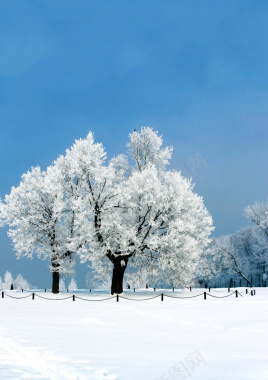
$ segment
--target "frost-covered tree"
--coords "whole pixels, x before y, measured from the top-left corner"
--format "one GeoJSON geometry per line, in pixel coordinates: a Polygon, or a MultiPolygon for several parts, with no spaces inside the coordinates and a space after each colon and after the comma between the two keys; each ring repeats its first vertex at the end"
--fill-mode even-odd
{"type": "Polygon", "coordinates": [[[258,279],[260,284],[262,281],[266,282],[267,271],[268,265],[268,245],[267,236],[264,232],[257,228],[254,228],[253,231],[254,245],[254,249],[253,254],[255,263],[254,268],[255,275],[258,279]]]}
{"type": "Polygon", "coordinates": [[[61,278],[59,282],[59,289],[60,291],[64,291],[66,289],[65,282],[62,278],[61,278]]]}
{"type": "Polygon", "coordinates": [[[108,275],[104,277],[99,274],[99,273],[92,269],[88,272],[85,277],[86,286],[90,289],[94,289],[103,290],[109,289],[111,283],[111,279],[109,273],[108,275]]]}
{"type": "Polygon", "coordinates": [[[235,249],[235,254],[240,257],[240,261],[243,263],[243,270],[247,277],[251,279],[254,274],[256,274],[257,267],[256,254],[259,249],[259,245],[257,239],[255,235],[256,231],[255,227],[250,226],[245,228],[244,228],[237,232],[232,235],[232,238],[235,249]]]}
{"type": "Polygon", "coordinates": [[[205,282],[219,286],[229,283],[230,278],[236,280],[245,279],[252,287],[254,279],[260,281],[266,279],[264,268],[267,267],[267,243],[265,235],[258,227],[253,226],[249,226],[238,231],[231,235],[214,238],[209,246],[205,249],[200,258],[195,274],[195,279],[197,283],[202,284],[205,282]]]}
{"type": "MultiPolygon", "coordinates": [[[[120,265],[124,269],[128,264],[132,274],[136,276],[146,270],[151,282],[156,282],[160,277],[168,284],[174,283],[184,285],[190,281],[195,266],[210,232],[211,220],[203,205],[202,199],[194,193],[192,184],[178,173],[174,172],[159,172],[158,168],[153,165],[145,168],[141,171],[133,171],[126,183],[126,188],[121,204],[123,211],[118,224],[115,228],[115,247],[121,247],[121,252],[116,248],[114,252],[114,270],[120,272],[120,265]],[[126,231],[120,231],[122,225],[126,231]]],[[[117,280],[121,281],[119,275],[117,280]]]]}
{"type": "Polygon", "coordinates": [[[71,280],[68,287],[70,290],[77,290],[78,289],[77,284],[74,278],[71,278],[71,280]]]}
{"type": "Polygon", "coordinates": [[[17,290],[26,289],[30,289],[30,285],[27,280],[25,280],[21,274],[17,274],[19,275],[15,278],[14,283],[14,289],[19,289],[17,290]]]}
{"type": "Polygon", "coordinates": [[[11,286],[14,282],[12,275],[9,271],[6,271],[4,278],[3,288],[9,290],[11,289],[11,286]]]}
{"type": "Polygon", "coordinates": [[[253,252],[256,263],[259,278],[261,275],[266,282],[266,273],[268,265],[268,202],[264,203],[257,202],[252,205],[247,207],[245,210],[245,214],[248,219],[257,227],[252,230],[252,236],[254,243],[254,248],[253,252]]]}
{"type": "Polygon", "coordinates": [[[242,238],[235,235],[227,235],[225,236],[221,236],[215,239],[214,238],[214,242],[210,248],[211,250],[211,254],[214,258],[218,265],[219,271],[222,271],[222,273],[227,272],[229,277],[237,274],[238,278],[242,278],[250,284],[250,286],[253,286],[250,280],[249,274],[250,272],[250,261],[248,256],[245,250],[239,250],[237,244],[241,244],[237,239],[242,238]]]}
{"type": "Polygon", "coordinates": [[[24,279],[22,275],[20,274],[19,273],[15,279],[14,280],[12,274],[8,271],[7,271],[4,277],[4,282],[0,276],[0,289],[2,288],[8,290],[10,290],[12,283],[13,285],[13,289],[21,290],[22,289],[30,289],[30,285],[28,281],[24,279]]]}
{"type": "Polygon", "coordinates": [[[128,270],[126,273],[125,278],[125,283],[130,285],[131,288],[145,288],[147,284],[150,284],[150,287],[159,287],[166,286],[166,284],[164,278],[159,278],[161,277],[153,274],[156,274],[146,268],[143,268],[138,271],[133,270],[133,271],[128,270]]]}
{"type": "MultiPolygon", "coordinates": [[[[162,138],[150,128],[142,128],[140,132],[134,132],[130,135],[129,152],[134,165],[128,166],[125,156],[119,156],[104,165],[105,153],[101,155],[103,162],[99,161],[99,165],[95,167],[87,163],[87,154],[84,150],[83,142],[79,141],[70,151],[74,177],[81,178],[81,193],[74,204],[75,214],[80,216],[75,220],[75,229],[79,231],[81,238],[85,239],[85,244],[81,241],[80,255],[83,261],[90,260],[94,269],[101,274],[109,269],[109,260],[113,270],[111,293],[121,293],[124,273],[127,267],[134,276],[140,276],[145,268],[154,277],[164,277],[167,282],[188,282],[192,275],[202,249],[208,243],[210,233],[212,229],[212,219],[204,206],[202,198],[193,192],[193,186],[189,180],[184,178],[177,171],[166,171],[165,167],[171,157],[171,148],[162,148],[162,138]]],[[[73,243],[78,246],[76,238],[73,243]]]]}
{"type": "Polygon", "coordinates": [[[262,230],[267,237],[268,237],[268,202],[264,203],[257,202],[252,205],[247,207],[245,210],[245,214],[247,218],[262,230]]]}
{"type": "Polygon", "coordinates": [[[245,280],[252,286],[254,282],[261,284],[262,281],[266,283],[268,260],[268,203],[263,203],[255,202],[252,206],[248,206],[245,210],[245,215],[252,223],[252,225],[242,229],[228,236],[223,236],[213,239],[212,243],[207,248],[201,255],[195,274],[195,279],[197,283],[203,284],[205,281],[213,284],[222,285],[229,282],[230,278],[239,280],[241,278],[245,280]]]}
{"type": "Polygon", "coordinates": [[[0,217],[2,224],[6,224],[10,227],[8,234],[12,241],[17,257],[25,256],[31,259],[35,253],[40,258],[49,260],[51,264],[51,269],[53,277],[52,286],[53,293],[59,293],[59,281],[60,273],[69,273],[72,269],[74,262],[72,258],[72,253],[68,247],[68,239],[72,238],[74,220],[75,216],[67,199],[71,191],[68,181],[66,179],[66,168],[59,162],[51,166],[45,171],[41,171],[40,167],[34,167],[23,175],[19,186],[13,187],[10,194],[5,196],[5,202],[0,204],[0,217]]]}
{"type": "MultiPolygon", "coordinates": [[[[22,176],[22,180],[18,187],[13,187],[10,194],[5,196],[5,202],[0,202],[0,224],[9,226],[9,235],[12,240],[17,257],[25,256],[31,259],[34,254],[43,259],[48,259],[51,264],[50,268],[52,272],[52,293],[58,293],[60,274],[72,274],[75,262],[74,254],[82,246],[93,239],[87,235],[92,232],[75,228],[79,223],[75,223],[76,217],[82,218],[75,211],[84,213],[79,206],[81,199],[89,202],[94,201],[97,208],[97,199],[90,198],[92,191],[101,191],[102,187],[108,182],[109,172],[113,172],[113,177],[116,181],[120,178],[114,175],[113,163],[107,167],[102,166],[106,155],[101,144],[94,144],[93,134],[89,133],[86,139],[76,141],[72,150],[67,150],[65,156],[61,156],[44,172],[39,167],[33,168],[22,176]]],[[[112,188],[110,182],[108,188],[112,188]]]]}
{"type": "Polygon", "coordinates": [[[196,267],[193,279],[193,284],[197,286],[204,286],[205,284],[209,285],[213,280],[213,283],[218,282],[218,277],[223,278],[223,269],[221,263],[220,257],[215,255],[215,253],[212,248],[215,243],[214,238],[208,246],[204,249],[199,258],[198,263],[196,267]]]}

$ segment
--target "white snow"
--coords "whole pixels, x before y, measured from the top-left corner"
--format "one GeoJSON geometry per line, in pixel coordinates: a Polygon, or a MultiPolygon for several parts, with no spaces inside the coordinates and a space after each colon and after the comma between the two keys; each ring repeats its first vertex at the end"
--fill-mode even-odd
{"type": "MultiPolygon", "coordinates": [[[[40,296],[50,298],[54,301],[38,298],[13,299],[6,296],[23,297],[31,293],[12,291],[6,292],[4,299],[0,298],[0,379],[59,379],[156,380],[190,379],[217,380],[237,380],[268,379],[268,331],[268,289],[256,288],[256,296],[245,295],[245,288],[239,288],[244,297],[236,298],[234,294],[230,297],[219,299],[207,296],[206,301],[203,296],[190,299],[175,299],[164,297],[163,303],[160,297],[145,301],[130,301],[120,297],[118,302],[113,298],[103,302],[88,302],[77,298],[95,299],[110,298],[109,292],[91,292],[79,291],[54,295],[50,293],[36,292],[40,296]],[[76,295],[75,303],[71,298],[59,301],[54,300],[73,296],[76,295]]],[[[138,292],[126,291],[123,296],[139,300],[160,294],[162,291],[143,290],[138,292]]],[[[173,292],[168,290],[163,293],[172,296],[191,296],[204,293],[204,288],[191,291],[187,290],[173,292]]],[[[222,296],[230,294],[225,289],[219,289],[208,294],[222,296]]]]}

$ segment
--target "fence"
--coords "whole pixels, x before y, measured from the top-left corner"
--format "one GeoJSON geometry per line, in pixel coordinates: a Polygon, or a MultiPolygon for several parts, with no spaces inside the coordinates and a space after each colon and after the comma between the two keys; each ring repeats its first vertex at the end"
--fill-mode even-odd
{"type": "MultiPolygon", "coordinates": [[[[160,297],[163,302],[165,297],[176,299],[187,299],[201,297],[205,300],[209,297],[216,298],[220,299],[230,297],[234,295],[237,299],[239,295],[243,297],[243,295],[237,290],[231,292],[228,288],[230,294],[222,296],[218,296],[210,294],[210,288],[208,292],[203,292],[199,294],[191,296],[173,296],[169,294],[165,294],[163,293],[156,295],[152,297],[144,298],[132,298],[126,297],[122,295],[117,295],[101,299],[85,298],[78,296],[74,294],[67,297],[61,298],[53,298],[41,296],[40,294],[34,292],[29,294],[25,296],[16,297],[7,293],[2,290],[2,299],[6,296],[10,298],[16,299],[20,299],[31,298],[33,300],[37,297],[42,299],[54,301],[59,301],[63,300],[72,299],[72,301],[79,300],[93,302],[105,301],[115,299],[118,303],[120,298],[125,299],[131,301],[146,301],[158,298],[160,297]]],[[[256,294],[256,290],[251,290],[249,294],[248,290],[247,288],[244,294],[248,294],[252,296],[256,294]]],[[[212,290],[211,290],[215,292],[219,291],[212,290]]]]}

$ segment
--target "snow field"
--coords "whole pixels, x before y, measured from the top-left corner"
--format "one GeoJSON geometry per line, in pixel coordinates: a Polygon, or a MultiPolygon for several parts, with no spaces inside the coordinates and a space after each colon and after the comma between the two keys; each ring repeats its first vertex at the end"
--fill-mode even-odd
{"type": "MultiPolygon", "coordinates": [[[[0,379],[86,379],[167,380],[188,378],[209,380],[232,379],[241,380],[268,379],[268,354],[267,335],[268,289],[256,288],[256,296],[245,295],[245,289],[239,288],[243,297],[236,298],[235,295],[220,299],[208,297],[205,301],[203,296],[190,299],[173,299],[165,297],[162,303],[160,297],[146,301],[132,301],[120,298],[118,303],[115,298],[102,302],[88,302],[77,299],[73,303],[72,298],[60,301],[50,301],[36,297],[33,301],[31,297],[19,300],[7,297],[7,294],[18,297],[29,295],[27,293],[7,292],[4,299],[0,298],[0,379]]],[[[159,294],[163,291],[152,292],[147,290],[134,293],[126,291],[124,296],[139,299],[159,294]]],[[[91,299],[107,298],[110,294],[103,292],[88,293],[76,291],[75,296],[91,299]]],[[[173,296],[190,296],[203,293],[205,289],[197,289],[193,291],[164,291],[173,296]]],[[[54,295],[40,291],[41,296],[55,299],[65,298],[73,293],[54,295]]],[[[226,289],[218,289],[210,293],[217,296],[229,295],[226,289]]]]}

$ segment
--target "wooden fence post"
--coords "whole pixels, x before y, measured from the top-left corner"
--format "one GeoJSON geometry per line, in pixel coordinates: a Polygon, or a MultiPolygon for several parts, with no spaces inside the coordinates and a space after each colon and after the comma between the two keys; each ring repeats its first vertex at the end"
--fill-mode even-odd
{"type": "Polygon", "coordinates": [[[238,296],[238,291],[236,289],[235,294],[236,292],[236,299],[238,296]]]}
{"type": "Polygon", "coordinates": [[[32,300],[34,300],[35,296],[34,292],[33,294],[32,292],[32,300]]]}
{"type": "Polygon", "coordinates": [[[2,291],[2,298],[4,298],[4,291],[2,291]]]}
{"type": "Polygon", "coordinates": [[[75,295],[73,295],[73,301],[75,301],[75,295]]]}
{"type": "Polygon", "coordinates": [[[116,301],[119,302],[119,295],[116,295],[116,301]]]}
{"type": "Polygon", "coordinates": [[[204,292],[204,298],[206,301],[206,292],[204,292]]]}
{"type": "Polygon", "coordinates": [[[165,300],[164,299],[164,295],[165,294],[161,293],[161,301],[165,300]]]}

